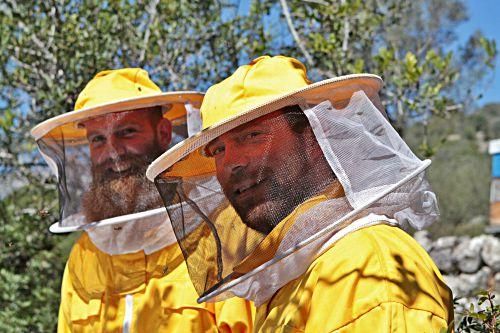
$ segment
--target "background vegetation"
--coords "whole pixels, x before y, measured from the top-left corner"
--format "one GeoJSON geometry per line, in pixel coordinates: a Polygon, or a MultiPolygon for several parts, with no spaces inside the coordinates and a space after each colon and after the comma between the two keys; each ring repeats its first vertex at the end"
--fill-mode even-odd
{"type": "Polygon", "coordinates": [[[203,90],[229,75],[237,66],[263,54],[285,54],[299,58],[308,66],[310,78],[317,80],[350,73],[369,72],[381,75],[385,81],[383,99],[392,123],[422,157],[434,156],[434,162],[429,175],[441,202],[442,217],[440,226],[433,230],[435,236],[452,232],[473,233],[482,231],[488,211],[489,159],[485,150],[486,141],[500,136],[500,105],[490,105],[478,111],[473,109],[483,85],[492,75],[497,46],[478,32],[471,35],[463,45],[457,44],[456,26],[467,20],[467,9],[462,0],[365,0],[310,0],[186,1],[70,0],[28,1],[2,0],[0,7],[0,332],[52,332],[56,325],[60,281],[66,258],[76,235],[50,235],[47,229],[57,218],[57,197],[54,181],[37,152],[29,130],[39,122],[72,109],[78,94],[95,73],[103,69],[134,66],[146,68],[157,83],[165,90],[182,89],[203,90]]]}

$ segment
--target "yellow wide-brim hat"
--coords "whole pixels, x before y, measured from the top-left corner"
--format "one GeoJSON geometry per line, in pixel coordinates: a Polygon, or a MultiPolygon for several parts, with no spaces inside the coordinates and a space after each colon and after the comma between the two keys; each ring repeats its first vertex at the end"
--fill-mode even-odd
{"type": "Polygon", "coordinates": [[[87,119],[111,113],[158,106],[162,106],[163,116],[168,119],[175,125],[182,124],[186,118],[186,111],[185,104],[190,104],[196,108],[200,107],[204,94],[196,91],[163,92],[149,77],[147,71],[139,68],[126,68],[114,70],[108,70],[100,72],[90,81],[78,96],[74,110],[49,119],[35,126],[31,131],[31,135],[37,140],[46,137],[57,140],[64,140],[75,143],[85,139],[85,130],[80,123],[87,119]]]}
{"type": "MultiPolygon", "coordinates": [[[[317,104],[329,100],[334,107],[341,108],[347,105],[353,93],[362,90],[380,111],[384,112],[380,103],[378,94],[383,85],[383,81],[379,76],[371,74],[357,74],[347,75],[312,83],[308,80],[305,66],[298,59],[282,56],[262,56],[245,65],[238,68],[231,76],[209,88],[205,96],[200,110],[204,129],[199,133],[177,144],[155,160],[146,171],[148,179],[153,180],[162,172],[169,169],[169,173],[174,172],[178,169],[177,165],[171,168],[175,163],[197,150],[202,155],[201,148],[219,136],[237,127],[274,111],[290,105],[317,104]]],[[[191,155],[189,159],[199,161],[207,157],[191,155]]],[[[207,165],[214,164],[207,160],[207,165]]]]}

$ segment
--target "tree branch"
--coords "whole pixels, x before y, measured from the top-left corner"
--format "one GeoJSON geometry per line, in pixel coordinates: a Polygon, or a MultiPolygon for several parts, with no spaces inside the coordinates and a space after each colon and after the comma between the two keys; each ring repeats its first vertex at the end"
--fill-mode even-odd
{"type": "Polygon", "coordinates": [[[54,58],[53,54],[49,51],[48,50],[47,46],[40,40],[37,37],[32,31],[29,31],[24,23],[20,21],[18,21],[18,25],[25,33],[29,34],[30,37],[33,42],[42,52],[43,53],[45,53],[46,57],[54,62],[54,58]]]}
{"type": "Polygon", "coordinates": [[[286,0],[280,0],[280,3],[286,20],[291,33],[294,39],[302,53],[306,59],[307,63],[311,66],[314,66],[314,62],[312,57],[307,50],[303,42],[299,36],[294,26],[292,21],[291,16],[286,0]]]}
{"type": "Polygon", "coordinates": [[[458,103],[460,104],[450,105],[445,107],[445,110],[448,111],[454,111],[459,110],[463,108],[463,104],[462,103],[458,103]]]}
{"type": "MultiPolygon", "coordinates": [[[[36,73],[42,78],[43,78],[48,87],[52,86],[53,81],[50,78],[44,71],[39,69],[39,68],[33,66],[22,61],[15,56],[11,54],[10,59],[14,61],[17,65],[30,71],[36,73]]],[[[24,87],[24,88],[27,92],[31,93],[37,90],[38,89],[36,86],[27,84],[25,85],[21,83],[18,83],[18,85],[24,87]]]]}
{"type": "Polygon", "coordinates": [[[330,5],[325,1],[319,0],[303,0],[303,2],[313,3],[326,6],[330,5]]]}
{"type": "Polygon", "coordinates": [[[145,30],[143,42],[143,47],[140,53],[139,58],[139,63],[142,67],[145,59],[145,55],[148,47],[148,43],[150,36],[151,30],[150,32],[151,25],[153,22],[156,16],[157,12],[157,7],[159,3],[159,0],[152,0],[148,6],[147,13],[148,11],[149,17],[149,18],[146,25],[145,30]]]}
{"type": "MultiPolygon", "coordinates": [[[[347,52],[349,40],[350,27],[350,23],[347,15],[345,15],[344,20],[344,27],[343,31],[344,33],[342,46],[342,50],[344,54],[344,56],[347,52]]],[[[345,6],[346,0],[341,0],[341,6],[345,6]]]]}

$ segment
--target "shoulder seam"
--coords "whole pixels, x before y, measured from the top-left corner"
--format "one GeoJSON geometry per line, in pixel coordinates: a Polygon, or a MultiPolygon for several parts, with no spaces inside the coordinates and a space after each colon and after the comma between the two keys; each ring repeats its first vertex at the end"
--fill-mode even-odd
{"type": "Polygon", "coordinates": [[[365,312],[341,326],[335,328],[327,333],[333,333],[340,329],[341,329],[361,318],[373,310],[383,305],[384,304],[394,304],[392,305],[398,304],[409,310],[419,311],[429,313],[433,316],[434,316],[442,320],[447,323],[449,322],[446,319],[439,315],[431,311],[424,309],[415,308],[411,308],[400,302],[393,301],[389,301],[387,302],[381,302],[371,308],[365,312]]]}

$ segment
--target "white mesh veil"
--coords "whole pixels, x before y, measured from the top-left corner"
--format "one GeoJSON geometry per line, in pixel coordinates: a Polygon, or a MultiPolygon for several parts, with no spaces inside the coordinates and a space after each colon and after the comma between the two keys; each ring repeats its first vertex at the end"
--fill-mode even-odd
{"type": "Polygon", "coordinates": [[[330,166],[341,183],[351,207],[356,210],[367,205],[371,205],[370,210],[396,218],[405,227],[410,226],[416,229],[423,229],[433,222],[439,214],[436,197],[425,180],[422,176],[401,188],[392,191],[378,202],[373,204],[373,198],[389,186],[396,184],[403,178],[413,173],[417,167],[422,168],[425,164],[416,157],[394,129],[377,110],[363,91],[359,91],[353,95],[349,104],[345,109],[337,110],[327,101],[304,111],[308,118],[317,140],[330,166]],[[407,188],[410,184],[414,184],[412,188],[407,188]]]}
{"type": "Polygon", "coordinates": [[[285,284],[301,275],[313,260],[344,235],[360,228],[379,223],[396,224],[405,227],[424,228],[438,217],[436,198],[424,176],[424,171],[431,161],[421,161],[415,156],[363,91],[359,90],[349,99],[333,107],[330,100],[309,106],[306,101],[291,100],[303,110],[273,115],[273,109],[261,111],[264,116],[256,120],[273,130],[261,135],[242,115],[233,128],[216,136],[226,135],[227,141],[223,151],[211,143],[205,157],[194,144],[180,144],[171,151],[185,149],[186,155],[155,178],[156,185],[165,202],[173,228],[184,255],[194,285],[201,297],[200,301],[218,301],[235,295],[255,301],[258,306],[285,284]],[[303,140],[284,142],[283,133],[305,118],[322,155],[316,157],[313,145],[305,145],[303,140]],[[229,155],[232,141],[241,145],[231,161],[234,173],[239,170],[251,180],[236,177],[232,183],[224,178],[221,166],[229,155]],[[250,208],[261,207],[257,212],[266,217],[271,227],[267,229],[252,228],[252,215],[256,210],[245,210],[245,202],[256,203],[250,208]],[[247,158],[247,148],[264,147],[257,155],[247,158]],[[293,167],[308,160],[307,169],[293,167]],[[175,184],[176,194],[172,200],[171,189],[175,184]],[[288,211],[282,207],[292,207],[288,211]]]}

